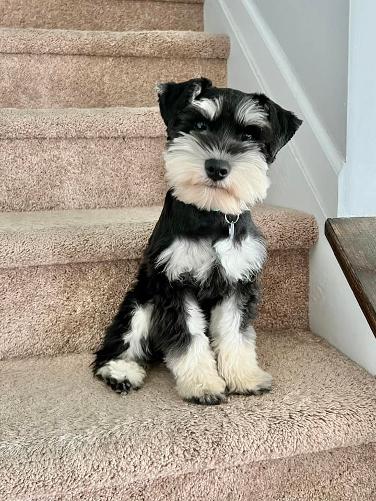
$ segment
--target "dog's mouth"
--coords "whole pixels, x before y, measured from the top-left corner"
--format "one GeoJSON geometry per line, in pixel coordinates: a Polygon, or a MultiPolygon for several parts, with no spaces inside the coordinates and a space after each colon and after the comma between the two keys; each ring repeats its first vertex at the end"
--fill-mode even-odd
{"type": "Polygon", "coordinates": [[[205,186],[216,190],[226,190],[227,187],[224,185],[223,181],[215,181],[208,179],[204,181],[204,184],[205,186]]]}
{"type": "Polygon", "coordinates": [[[228,179],[224,180],[220,180],[216,181],[206,177],[199,179],[192,179],[183,184],[187,187],[201,188],[208,189],[213,192],[225,192],[230,194],[235,195],[235,194],[231,188],[231,184],[228,179]]]}
{"type": "Polygon", "coordinates": [[[187,184],[188,185],[198,187],[203,187],[210,188],[215,190],[228,191],[229,183],[229,179],[223,180],[213,180],[209,178],[204,175],[200,175],[200,176],[190,180],[187,184]]]}

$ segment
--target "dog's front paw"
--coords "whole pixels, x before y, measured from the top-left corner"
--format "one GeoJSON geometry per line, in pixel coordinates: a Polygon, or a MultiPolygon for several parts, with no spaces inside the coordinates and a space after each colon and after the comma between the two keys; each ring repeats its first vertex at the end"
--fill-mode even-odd
{"type": "Polygon", "coordinates": [[[227,384],[227,388],[229,393],[252,395],[257,395],[271,390],[272,382],[272,376],[258,367],[257,367],[246,370],[237,370],[227,374],[225,378],[227,384]]]}
{"type": "Polygon", "coordinates": [[[102,380],[116,392],[126,394],[132,389],[136,390],[140,388],[143,383],[145,376],[145,370],[137,362],[131,361],[127,361],[119,359],[115,359],[108,362],[95,371],[95,375],[102,380]]]}
{"type": "Polygon", "coordinates": [[[186,401],[203,405],[217,405],[226,402],[226,384],[224,380],[218,376],[210,381],[197,381],[190,383],[185,383],[179,382],[177,385],[177,390],[180,396],[186,401]]]}
{"type": "Polygon", "coordinates": [[[202,405],[218,405],[225,402],[227,398],[225,393],[212,393],[206,392],[199,396],[194,396],[187,398],[185,398],[186,401],[197,404],[202,405]]]}

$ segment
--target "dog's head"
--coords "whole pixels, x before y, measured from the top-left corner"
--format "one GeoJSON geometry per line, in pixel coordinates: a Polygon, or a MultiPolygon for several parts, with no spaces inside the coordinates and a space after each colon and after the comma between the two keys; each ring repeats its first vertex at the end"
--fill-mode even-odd
{"type": "Polygon", "coordinates": [[[202,209],[211,210],[220,210],[226,213],[236,214],[265,198],[269,184],[267,173],[268,165],[274,161],[277,153],[292,137],[302,122],[292,112],[286,111],[263,94],[247,94],[233,89],[213,87],[211,81],[205,78],[199,78],[180,83],[169,82],[157,85],[160,111],[167,128],[168,141],[165,157],[167,182],[176,197],[183,202],[193,204],[202,209]]]}

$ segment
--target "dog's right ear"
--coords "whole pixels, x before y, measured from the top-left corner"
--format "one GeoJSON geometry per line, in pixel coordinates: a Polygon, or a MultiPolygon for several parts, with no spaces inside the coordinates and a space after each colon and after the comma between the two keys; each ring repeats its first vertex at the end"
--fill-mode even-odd
{"type": "Polygon", "coordinates": [[[208,88],[212,86],[212,83],[208,78],[201,78],[193,79],[179,83],[171,82],[158,84],[156,87],[161,115],[167,127],[169,127],[176,116],[181,111],[208,88]]]}

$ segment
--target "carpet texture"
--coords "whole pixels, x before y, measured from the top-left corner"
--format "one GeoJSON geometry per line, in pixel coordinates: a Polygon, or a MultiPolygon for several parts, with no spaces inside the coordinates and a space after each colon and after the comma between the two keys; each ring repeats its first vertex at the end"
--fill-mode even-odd
{"type": "Polygon", "coordinates": [[[106,56],[121,57],[159,57],[164,56],[190,58],[202,58],[209,59],[213,58],[226,59],[229,54],[229,40],[225,35],[218,35],[201,32],[197,33],[189,31],[147,31],[129,32],[62,30],[34,29],[24,29],[2,28],[0,32],[0,54],[37,54],[106,56]]]}
{"type": "MultiPolygon", "coordinates": [[[[0,268],[25,267],[25,266],[59,264],[73,262],[100,261],[118,259],[139,259],[161,211],[161,206],[128,208],[33,212],[5,212],[0,214],[0,268]]],[[[300,211],[264,205],[256,207],[252,210],[253,219],[266,238],[269,250],[286,250],[297,249],[306,251],[316,242],[318,234],[317,225],[313,217],[300,211]]]]}
{"type": "MultiPolygon", "coordinates": [[[[85,492],[86,499],[123,500],[152,501],[216,501],[220,500],[237,501],[261,500],[266,501],[370,501],[376,498],[376,478],[372,465],[376,456],[376,443],[366,445],[322,451],[318,453],[304,454],[282,459],[261,461],[246,465],[238,464],[233,467],[217,468],[144,482],[136,482],[125,488],[118,486],[114,488],[85,492]]],[[[58,498],[62,501],[66,499],[75,500],[82,499],[81,493],[77,492],[70,496],[58,498]]]]}
{"type": "Polygon", "coordinates": [[[79,137],[87,139],[100,138],[114,138],[120,136],[135,138],[142,137],[165,137],[165,126],[160,116],[158,107],[120,108],[112,107],[108,108],[87,109],[83,108],[43,109],[22,109],[2,108],[0,115],[0,140],[11,139],[46,139],[50,138],[57,139],[73,139],[79,137]]]}
{"type": "Polygon", "coordinates": [[[0,115],[0,210],[10,211],[110,207],[144,206],[162,203],[165,191],[162,154],[165,143],[165,127],[156,108],[110,108],[106,109],[78,109],[28,110],[6,109],[0,115]]]}
{"type": "Polygon", "coordinates": [[[63,2],[59,0],[0,0],[0,26],[5,27],[36,28],[121,31],[140,30],[193,30],[198,31],[203,29],[203,0],[157,0],[79,0],[67,0],[63,2]]]}
{"type": "Polygon", "coordinates": [[[0,72],[8,77],[0,81],[0,107],[23,108],[137,106],[154,106],[156,101],[154,88],[157,82],[173,80],[183,80],[204,75],[221,87],[226,81],[226,61],[229,51],[228,37],[197,32],[159,31],[127,32],[103,32],[25,29],[11,29],[1,28],[0,33],[0,72]]]}
{"type": "MultiPolygon", "coordinates": [[[[0,359],[86,351],[97,347],[105,327],[111,319],[123,296],[133,279],[144,247],[160,212],[160,207],[143,208],[32,212],[26,213],[4,213],[0,215],[0,331],[0,359]]],[[[313,218],[301,212],[262,205],[254,211],[254,220],[262,229],[268,242],[269,258],[262,276],[263,298],[256,327],[265,329],[308,328],[308,251],[317,239],[317,227],[313,218]]]]}
{"type": "Polygon", "coordinates": [[[86,355],[65,356],[49,359],[1,362],[0,367],[1,390],[0,395],[1,422],[5,424],[0,445],[1,498],[9,500],[43,499],[112,499],[163,500],[250,499],[257,494],[258,499],[333,500],[353,499],[371,501],[375,492],[374,461],[376,433],[376,380],[320,339],[306,332],[290,331],[283,333],[262,333],[257,341],[261,365],[275,375],[272,393],[257,397],[232,396],[227,404],[216,407],[202,407],[182,402],[176,394],[170,374],[163,368],[152,369],[142,390],[121,398],[92,377],[88,367],[91,357],[86,355]]]}

